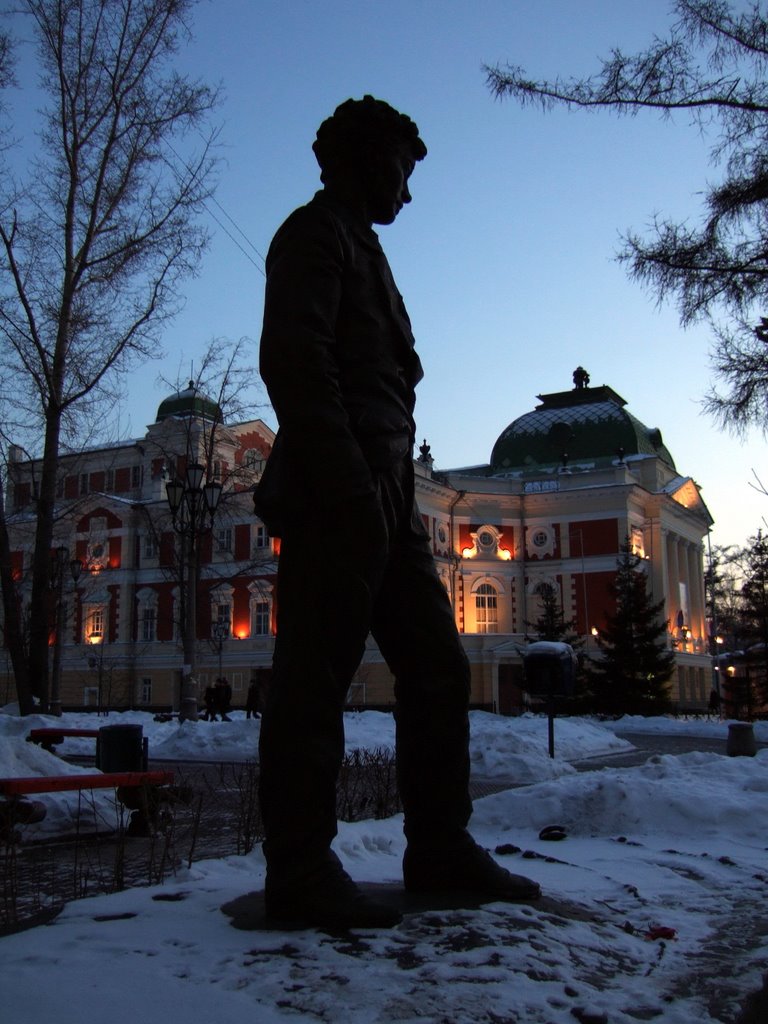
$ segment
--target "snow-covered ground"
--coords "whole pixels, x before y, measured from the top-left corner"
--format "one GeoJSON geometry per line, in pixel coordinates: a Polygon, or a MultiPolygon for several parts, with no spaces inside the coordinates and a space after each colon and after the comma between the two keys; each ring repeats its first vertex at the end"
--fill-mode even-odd
{"type": "MultiPolygon", "coordinates": [[[[260,852],[181,867],[167,884],[70,903],[51,924],[1,938],[0,989],[8,1021],[71,1024],[183,1021],[187,1024],[353,1020],[358,1024],[465,1024],[567,1024],[605,1021],[609,1024],[733,1022],[746,993],[758,988],[768,956],[768,749],[749,759],[702,753],[653,757],[640,767],[577,773],[569,762],[627,748],[620,734],[647,731],[726,737],[726,723],[634,719],[608,723],[571,719],[556,722],[556,759],[547,758],[546,719],[506,719],[475,712],[472,717],[472,763],[476,776],[525,784],[476,801],[471,829],[483,846],[507,849],[498,858],[512,870],[538,879],[545,895],[538,905],[491,904],[479,910],[436,911],[407,917],[396,929],[333,936],[313,931],[235,930],[220,906],[263,885],[264,866],[260,852]],[[563,824],[568,838],[555,844],[538,838],[546,824],[563,824]]],[[[230,723],[159,723],[129,712],[99,723],[142,722],[152,756],[217,760],[254,757],[259,723],[239,718],[230,723]]],[[[365,882],[397,882],[403,846],[400,817],[341,825],[335,847],[353,877],[365,882]]],[[[0,775],[30,775],[76,770],[23,740],[29,728],[55,722],[0,714],[0,775]]],[[[347,716],[347,748],[392,746],[392,717],[369,712],[347,716]]],[[[768,743],[768,727],[759,724],[755,735],[768,743]]]]}

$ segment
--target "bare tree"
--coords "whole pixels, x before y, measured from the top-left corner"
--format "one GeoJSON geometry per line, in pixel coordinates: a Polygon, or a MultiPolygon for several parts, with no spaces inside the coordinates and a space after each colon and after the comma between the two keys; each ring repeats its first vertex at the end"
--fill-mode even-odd
{"type": "Polygon", "coordinates": [[[489,87],[496,97],[513,97],[523,104],[537,104],[546,111],[559,104],[571,108],[609,109],[621,115],[653,110],[666,117],[677,111],[685,112],[704,135],[713,137],[711,159],[724,167],[722,181],[705,189],[705,211],[699,226],[656,219],[648,239],[629,233],[618,256],[635,279],[650,287],[661,300],[676,299],[683,326],[698,320],[710,321],[715,331],[714,373],[727,389],[723,395],[712,389],[704,405],[721,423],[740,431],[753,423],[768,431],[768,322],[754,314],[768,303],[768,13],[760,0],[738,5],[724,0],[677,0],[672,7],[677,17],[666,38],[656,38],[646,50],[630,56],[615,48],[596,74],[584,79],[567,78],[539,81],[530,79],[522,68],[513,66],[485,68],[489,87]],[[730,320],[717,324],[716,316],[725,310],[730,320]]]}
{"type": "Polygon", "coordinates": [[[110,395],[121,371],[157,353],[160,328],[178,310],[178,282],[196,269],[208,237],[195,219],[212,190],[215,163],[210,116],[217,103],[216,91],[173,70],[173,58],[187,32],[192,0],[22,0],[20,6],[33,25],[45,104],[37,154],[22,180],[0,183],[0,377],[13,384],[3,397],[31,432],[42,438],[42,462],[36,497],[37,525],[33,557],[29,675],[46,707],[49,560],[52,541],[57,462],[61,445],[74,439],[88,414],[110,395]]]}
{"type": "MultiPolygon", "coordinates": [[[[254,413],[257,406],[253,383],[258,379],[256,368],[244,361],[244,354],[251,345],[250,339],[242,338],[234,344],[214,338],[205,350],[196,378],[183,388],[180,380],[165,383],[174,388],[179,399],[183,399],[184,411],[174,416],[169,430],[153,436],[152,443],[163,459],[168,477],[177,476],[177,465],[199,464],[202,481],[219,489],[215,509],[215,526],[231,535],[231,527],[242,515],[244,503],[250,515],[254,468],[247,463],[235,461],[234,449],[239,445],[227,424],[243,420],[254,413]],[[229,451],[229,461],[222,453],[229,451]]],[[[203,568],[201,561],[201,541],[214,527],[214,512],[201,503],[196,514],[183,499],[171,519],[167,502],[154,502],[144,507],[147,528],[158,540],[171,526],[180,538],[171,555],[166,549],[166,571],[179,585],[179,635],[183,642],[185,665],[190,667],[190,680],[182,689],[180,714],[183,719],[196,715],[195,672],[197,661],[197,602],[203,568]]],[[[209,563],[204,567],[207,579],[231,579],[236,574],[249,574],[258,568],[257,582],[264,574],[265,564],[249,556],[248,564],[235,570],[231,549],[220,549],[230,555],[218,564],[209,563]]]]}

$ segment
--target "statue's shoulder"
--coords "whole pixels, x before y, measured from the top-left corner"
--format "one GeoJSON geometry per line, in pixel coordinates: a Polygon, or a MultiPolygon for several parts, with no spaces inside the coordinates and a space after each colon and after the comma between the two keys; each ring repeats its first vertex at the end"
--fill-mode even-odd
{"type": "Polygon", "coordinates": [[[323,193],[318,193],[311,201],[292,212],[278,229],[273,239],[272,249],[279,249],[286,245],[290,246],[305,243],[321,244],[347,247],[350,241],[350,231],[343,214],[332,205],[323,200],[323,193]]]}

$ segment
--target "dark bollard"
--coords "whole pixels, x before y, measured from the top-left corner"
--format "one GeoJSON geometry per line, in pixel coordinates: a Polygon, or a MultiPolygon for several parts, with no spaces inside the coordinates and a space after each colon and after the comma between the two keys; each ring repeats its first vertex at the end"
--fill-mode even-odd
{"type": "Polygon", "coordinates": [[[729,723],[726,751],[728,756],[756,756],[757,748],[752,723],[729,723]]]}

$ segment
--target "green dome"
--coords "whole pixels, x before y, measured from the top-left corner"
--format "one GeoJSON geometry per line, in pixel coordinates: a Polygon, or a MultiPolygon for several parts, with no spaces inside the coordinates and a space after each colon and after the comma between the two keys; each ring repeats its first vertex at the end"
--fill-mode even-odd
{"type": "Polygon", "coordinates": [[[491,474],[503,474],[515,470],[530,471],[566,464],[586,463],[605,465],[631,455],[652,455],[661,459],[674,469],[674,460],[664,444],[659,429],[647,427],[625,409],[626,401],[607,386],[591,387],[581,386],[570,391],[537,396],[542,404],[513,421],[501,434],[493,448],[490,470],[491,474]]]}
{"type": "Polygon", "coordinates": [[[194,381],[190,381],[187,389],[173,393],[161,402],[157,412],[156,423],[170,417],[192,417],[205,419],[221,423],[223,418],[220,406],[197,389],[194,381]]]}

